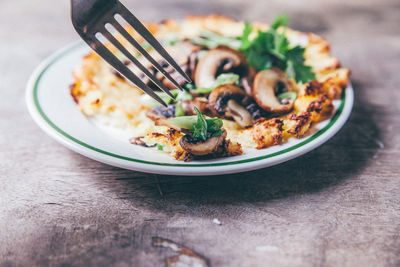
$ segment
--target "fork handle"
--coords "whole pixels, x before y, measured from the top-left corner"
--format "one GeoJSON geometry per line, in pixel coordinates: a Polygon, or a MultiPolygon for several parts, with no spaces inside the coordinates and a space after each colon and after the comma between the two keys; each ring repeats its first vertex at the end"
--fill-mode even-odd
{"type": "Polygon", "coordinates": [[[93,22],[93,14],[98,14],[96,15],[100,17],[105,13],[109,11],[119,0],[71,0],[71,15],[72,19],[78,27],[82,27],[89,24],[90,18],[93,22]]]}

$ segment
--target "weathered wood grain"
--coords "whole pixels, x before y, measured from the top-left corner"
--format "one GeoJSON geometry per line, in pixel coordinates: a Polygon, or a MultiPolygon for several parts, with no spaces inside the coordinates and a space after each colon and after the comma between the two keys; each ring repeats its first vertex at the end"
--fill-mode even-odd
{"type": "Polygon", "coordinates": [[[215,177],[190,177],[154,176],[110,167],[71,152],[48,137],[29,119],[24,102],[24,86],[31,71],[49,53],[77,38],[68,20],[68,1],[32,0],[28,1],[1,1],[0,18],[0,91],[2,102],[0,106],[0,266],[164,266],[166,258],[178,255],[173,250],[152,245],[152,237],[166,238],[184,246],[213,266],[400,266],[400,104],[400,26],[400,4],[397,0],[339,1],[264,1],[248,0],[191,1],[181,0],[159,1],[124,1],[141,19],[157,21],[169,17],[181,17],[188,13],[223,13],[241,19],[270,21],[277,13],[287,13],[292,17],[291,26],[296,29],[315,32],[324,36],[332,43],[333,53],[351,70],[356,96],[354,111],[348,123],[331,141],[305,156],[271,168],[243,174],[215,177]],[[222,225],[212,223],[213,218],[218,218],[222,225]]]}

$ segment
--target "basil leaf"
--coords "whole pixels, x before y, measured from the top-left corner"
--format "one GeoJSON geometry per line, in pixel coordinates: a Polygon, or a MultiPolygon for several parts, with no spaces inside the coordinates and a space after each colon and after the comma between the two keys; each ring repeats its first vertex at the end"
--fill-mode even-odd
{"type": "Polygon", "coordinates": [[[196,110],[197,116],[197,122],[193,125],[194,129],[193,136],[195,138],[200,139],[204,141],[207,140],[207,122],[204,117],[198,109],[197,107],[194,107],[195,112],[196,110]]]}
{"type": "Polygon", "coordinates": [[[208,131],[211,132],[216,132],[220,130],[223,125],[223,123],[221,119],[217,118],[213,118],[211,119],[207,119],[208,131]]]}

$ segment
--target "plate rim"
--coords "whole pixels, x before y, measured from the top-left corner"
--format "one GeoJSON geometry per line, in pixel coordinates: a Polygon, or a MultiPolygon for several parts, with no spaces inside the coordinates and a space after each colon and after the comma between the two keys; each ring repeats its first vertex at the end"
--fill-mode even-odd
{"type": "Polygon", "coordinates": [[[49,118],[44,112],[40,104],[38,97],[38,90],[41,79],[47,70],[51,68],[53,64],[78,48],[87,45],[81,41],[77,41],[60,49],[45,59],[34,71],[30,77],[26,87],[26,101],[30,115],[39,126],[44,131],[59,142],[74,151],[92,159],[108,164],[119,167],[146,172],[155,173],[189,175],[219,174],[234,173],[262,168],[278,164],[305,154],[325,143],[330,139],[341,129],[348,119],[352,111],[354,100],[354,92],[351,83],[343,92],[340,105],[328,123],[320,130],[301,142],[287,148],[268,154],[234,161],[224,162],[192,164],[188,163],[168,163],[147,161],[115,154],[85,143],[67,133],[60,128],[53,122],[49,118]],[[261,161],[276,158],[276,161],[267,162],[253,165],[243,169],[234,168],[229,170],[221,170],[215,169],[215,167],[230,166],[238,166],[242,164],[261,162],[261,161]],[[184,171],[185,168],[192,168],[194,167],[198,170],[202,169],[202,173],[196,173],[184,171]],[[148,168],[156,166],[165,168],[164,170],[157,168],[157,170],[148,168]],[[110,158],[124,161],[129,163],[116,162],[110,158]],[[277,158],[283,155],[287,155],[287,158],[277,158]],[[138,164],[129,166],[132,162],[138,164]],[[298,153],[292,154],[296,149],[298,153]],[[209,169],[211,171],[203,171],[209,169]]]}

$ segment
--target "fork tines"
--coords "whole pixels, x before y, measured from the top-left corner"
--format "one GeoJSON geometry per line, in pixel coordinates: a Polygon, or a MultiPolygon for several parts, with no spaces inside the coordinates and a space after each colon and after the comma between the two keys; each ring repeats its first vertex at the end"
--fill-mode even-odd
{"type": "MultiPolygon", "coordinates": [[[[138,59],[125,48],[122,43],[115,38],[112,33],[106,26],[111,25],[119,33],[162,74],[178,88],[183,90],[179,83],[155,60],[149,54],[124,28],[117,20],[115,16],[119,15],[159,53],[169,65],[173,67],[187,82],[191,82],[190,78],[180,67],[175,61],[139,20],[119,1],[115,0],[110,2],[114,4],[111,9],[108,1],[108,10],[97,15],[91,20],[86,20],[86,25],[82,25],[82,20],[77,22],[76,14],[74,17],[74,1],[72,1],[73,23],[76,29],[81,36],[90,47],[119,72],[139,88],[166,107],[166,103],[147,85],[107,48],[96,35],[102,35],[141,71],[158,87],[172,98],[174,98],[168,89],[144,66],[140,63],[138,59]]],[[[87,17],[88,12],[84,13],[87,17]]]]}

